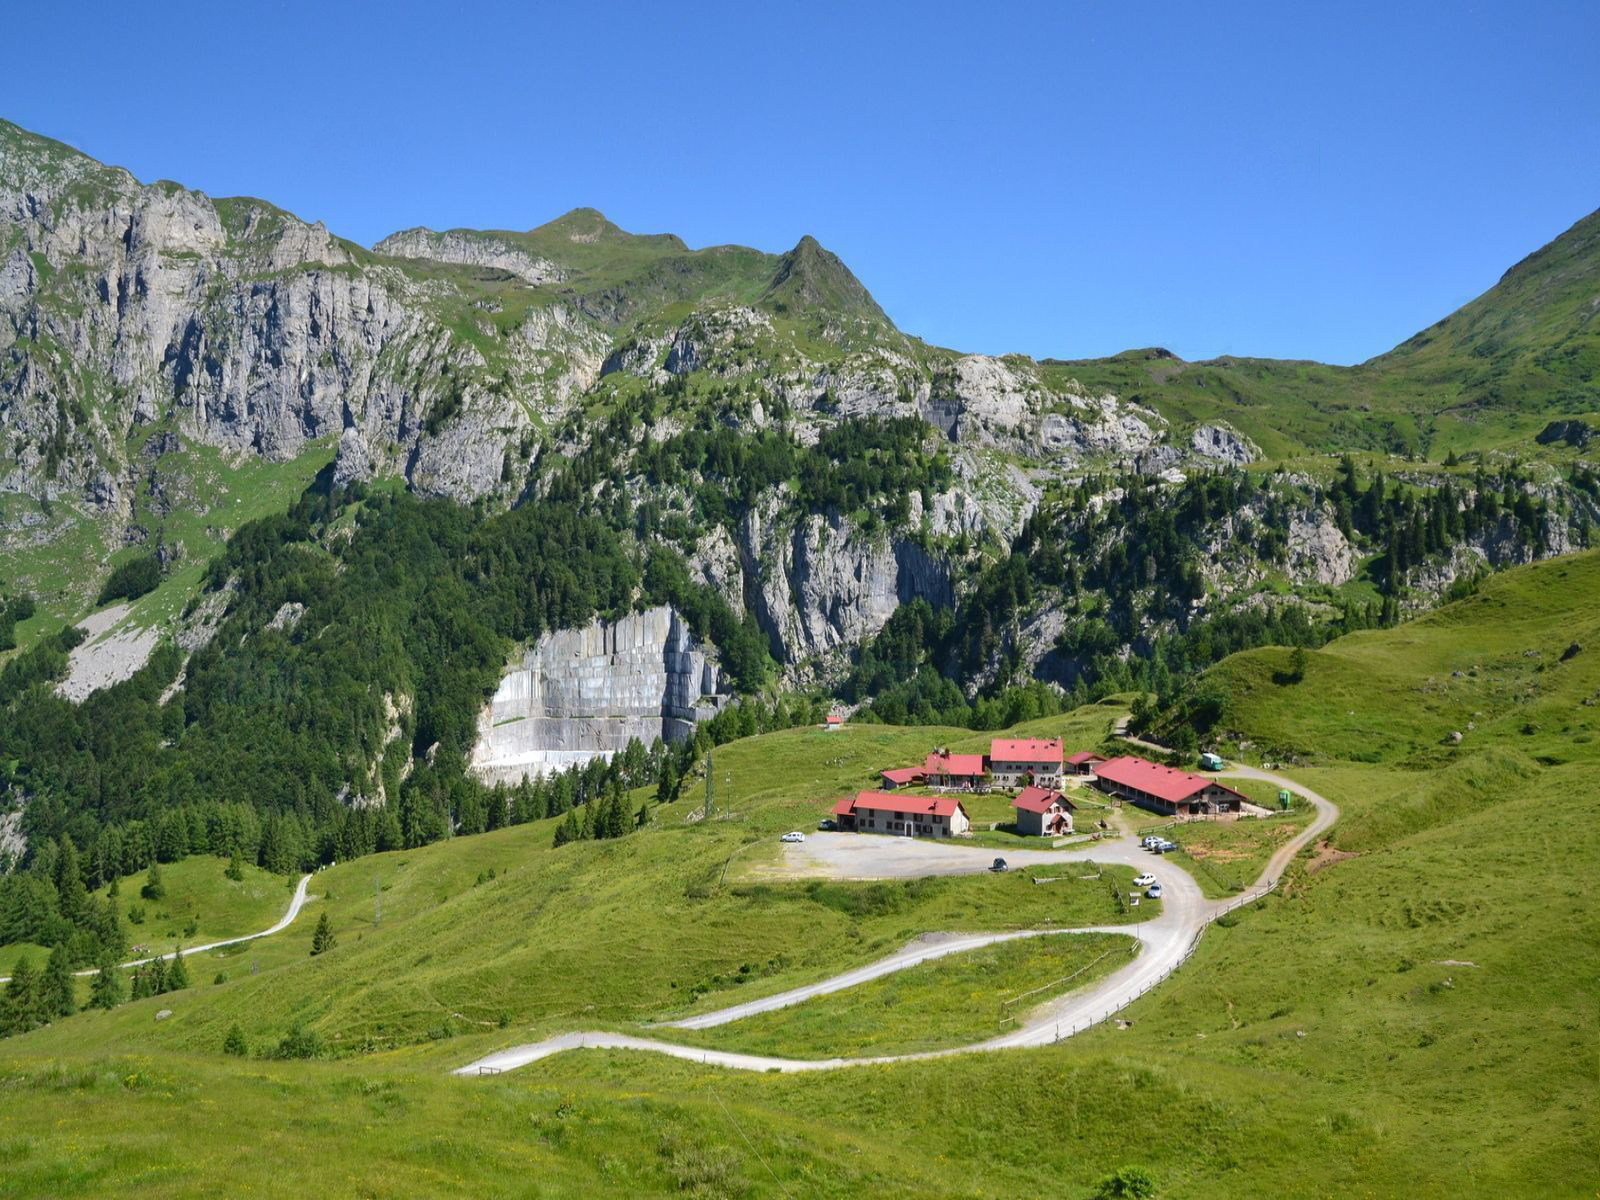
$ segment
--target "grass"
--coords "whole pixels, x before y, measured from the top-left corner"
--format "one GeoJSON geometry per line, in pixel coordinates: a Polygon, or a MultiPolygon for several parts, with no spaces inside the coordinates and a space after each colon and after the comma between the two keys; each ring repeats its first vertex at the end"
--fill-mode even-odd
{"type": "Polygon", "coordinates": [[[1129,937],[1087,934],[1040,937],[995,944],[920,965],[798,1005],[705,1030],[651,1029],[650,1035],[710,1048],[796,1058],[916,1053],[969,1044],[1008,1032],[1038,1004],[1086,985],[1126,963],[1137,942],[1129,937]]]}
{"type": "MultiPolygon", "coordinates": [[[[228,860],[203,854],[159,867],[165,895],[161,900],[146,900],[140,893],[149,875],[145,871],[118,880],[117,908],[135,948],[146,943],[152,954],[170,950],[175,940],[197,945],[256,932],[275,924],[288,908],[295,881],[248,864],[241,864],[242,880],[227,879],[228,860]],[[141,913],[141,922],[132,923],[131,910],[141,913]]],[[[109,884],[94,894],[101,899],[108,895],[109,884]]]]}
{"type": "Polygon", "coordinates": [[[1222,821],[1194,821],[1172,826],[1160,825],[1162,834],[1181,848],[1168,857],[1191,872],[1208,898],[1222,898],[1245,890],[1257,880],[1272,855],[1310,822],[1314,812],[1307,803],[1298,808],[1279,816],[1222,821]]]}
{"type": "MultiPolygon", "coordinates": [[[[1166,1197],[1581,1196],[1592,1193],[1600,1022],[1593,1000],[1594,948],[1600,942],[1589,865],[1600,860],[1594,763],[1600,654],[1558,655],[1573,639],[1593,647],[1600,595],[1595,555],[1511,571],[1433,618],[1337,641],[1312,656],[1306,685],[1233,687],[1227,726],[1275,757],[1285,745],[1316,761],[1286,770],[1344,808],[1330,841],[1343,857],[1295,860],[1281,891],[1214,924],[1179,973],[1110,1022],[1053,1047],[794,1076],[747,1074],[626,1052],[577,1051],[492,1079],[452,1079],[445,1071],[496,1047],[558,1030],[670,1016],[778,990],[874,958],[929,928],[995,928],[1095,910],[1104,889],[1029,885],[1021,874],[890,884],[753,885],[721,878],[730,854],[758,858],[885,763],[917,758],[929,743],[978,747],[989,735],[855,725],[839,735],[795,729],[718,750],[720,818],[688,823],[689,801],[657,813],[655,828],[617,843],[550,849],[547,823],[356,862],[319,874],[307,915],[283,936],[252,945],[261,973],[160,999],[174,1014],[158,1023],[155,1000],[78,1016],[0,1045],[0,1194],[73,1196],[152,1188],[164,1195],[444,1194],[930,1196],[1087,1195],[1100,1177],[1129,1162],[1149,1166],[1166,1197]],[[336,1062],[233,1061],[217,1055],[224,1030],[239,1021],[258,1056],[294,1019],[309,1022],[344,1056],[336,1062]],[[332,915],[340,946],[317,960],[305,954],[319,907],[332,915]],[[1371,712],[1352,723],[1342,680],[1362,669],[1371,712]],[[1438,731],[1464,711],[1484,713],[1461,746],[1441,745],[1438,731]],[[1018,1136],[1031,1113],[1048,1114],[1048,1136],[1018,1136]],[[383,894],[383,924],[373,922],[374,879],[383,894]]],[[[1054,723],[1092,745],[1110,724],[1108,705],[1054,723]]],[[[1257,652],[1225,660],[1215,678],[1257,682],[1257,652]]],[[[1192,828],[1245,837],[1273,821],[1192,828]]],[[[949,1005],[942,988],[896,1007],[949,1005]]],[[[799,1005],[786,1020],[829,1024],[799,1005]]],[[[861,1020],[836,996],[837,1021],[861,1020]]]]}
{"type": "MultiPolygon", "coordinates": [[[[251,864],[241,864],[241,881],[226,878],[227,860],[205,855],[159,866],[165,897],[155,901],[144,899],[140,892],[149,875],[145,871],[119,879],[116,908],[130,942],[130,958],[170,952],[177,943],[196,945],[257,932],[274,925],[287,909],[296,881],[269,873],[251,864]],[[131,919],[134,911],[140,916],[137,922],[131,919]]],[[[49,948],[23,943],[0,946],[0,975],[8,974],[21,955],[41,966],[48,957],[49,948]]],[[[109,884],[92,894],[100,900],[108,897],[109,884]]]]}

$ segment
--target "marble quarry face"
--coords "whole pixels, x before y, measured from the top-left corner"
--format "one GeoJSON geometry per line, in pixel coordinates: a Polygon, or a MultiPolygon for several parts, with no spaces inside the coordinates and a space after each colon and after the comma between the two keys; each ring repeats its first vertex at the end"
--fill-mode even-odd
{"type": "Polygon", "coordinates": [[[647,745],[658,736],[668,741],[689,735],[696,722],[715,713],[725,698],[719,695],[717,670],[673,609],[660,606],[610,623],[597,620],[584,627],[551,632],[507,666],[495,695],[479,718],[478,736],[470,768],[486,782],[511,782],[558,771],[618,752],[635,736],[647,745]]]}

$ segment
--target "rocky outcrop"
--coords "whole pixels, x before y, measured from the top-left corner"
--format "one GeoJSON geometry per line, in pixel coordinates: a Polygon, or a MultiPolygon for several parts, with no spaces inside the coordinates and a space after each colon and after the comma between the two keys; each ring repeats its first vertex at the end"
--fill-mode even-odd
{"type": "Polygon", "coordinates": [[[1252,442],[1225,426],[1213,425],[1201,425],[1193,430],[1190,439],[1190,448],[1194,453],[1206,458],[1220,461],[1231,466],[1243,466],[1260,459],[1260,451],[1252,442]]]}
{"type": "Polygon", "coordinates": [[[609,623],[597,620],[584,627],[547,634],[508,667],[492,700],[480,716],[478,739],[471,758],[471,770],[486,780],[512,781],[562,769],[621,751],[632,737],[648,742],[683,737],[720,706],[718,669],[671,608],[659,607],[609,623]]]}
{"type": "Polygon", "coordinates": [[[919,596],[943,606],[953,599],[948,565],[911,539],[883,532],[863,534],[838,515],[781,516],[771,498],[747,514],[741,526],[740,544],[746,581],[746,605],[754,612],[783,662],[794,664],[852,645],[879,630],[899,605],[919,596]]]}
{"type": "Polygon", "coordinates": [[[1322,511],[1294,513],[1290,520],[1287,541],[1290,571],[1295,580],[1337,586],[1355,577],[1360,559],[1359,553],[1333,521],[1322,511]]]}

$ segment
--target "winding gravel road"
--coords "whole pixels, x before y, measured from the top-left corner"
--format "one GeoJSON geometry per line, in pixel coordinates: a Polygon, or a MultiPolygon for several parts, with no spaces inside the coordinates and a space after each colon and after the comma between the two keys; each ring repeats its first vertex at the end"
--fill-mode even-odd
{"type": "MultiPolygon", "coordinates": [[[[307,873],[299,881],[288,908],[283,917],[269,928],[255,933],[193,946],[182,950],[185,956],[258,939],[277,934],[290,925],[297,917],[307,898],[307,887],[313,875],[307,873]]],[[[128,961],[117,965],[122,968],[138,967],[160,959],[171,958],[173,953],[165,953],[128,961]]],[[[97,974],[98,967],[74,972],[75,976],[83,977],[97,974]]],[[[0,983],[9,982],[8,977],[0,977],[0,983]]]]}
{"type": "MultiPolygon", "coordinates": [[[[1273,889],[1293,857],[1338,820],[1338,808],[1324,797],[1276,773],[1240,765],[1226,775],[1260,780],[1304,794],[1318,812],[1308,827],[1273,854],[1254,886],[1238,897],[1209,902],[1192,876],[1173,861],[1149,855],[1128,836],[1076,850],[1007,852],[1007,862],[1132,864],[1155,875],[1163,887],[1162,914],[1144,923],[983,934],[926,934],[884,959],[813,984],[663,1025],[671,1028],[704,1029],[796,1004],[951,954],[1015,938],[1064,933],[1119,933],[1138,938],[1141,950],[1131,962],[1090,985],[1033,1009],[1018,1028],[998,1037],[960,1047],[916,1054],[804,1060],[705,1049],[639,1036],[602,1031],[574,1032],[488,1054],[452,1072],[458,1075],[490,1074],[514,1069],[567,1050],[583,1048],[634,1049],[732,1068],[760,1071],[801,1072],[922,1059],[1052,1043],[1105,1020],[1159,984],[1189,956],[1205,928],[1214,918],[1273,889]]],[[[993,850],[938,842],[848,834],[815,835],[806,843],[821,865],[839,866],[840,854],[852,859],[865,852],[876,860],[872,877],[967,873],[984,870],[995,855],[993,850]],[[832,850],[840,838],[866,850],[832,850]]]]}

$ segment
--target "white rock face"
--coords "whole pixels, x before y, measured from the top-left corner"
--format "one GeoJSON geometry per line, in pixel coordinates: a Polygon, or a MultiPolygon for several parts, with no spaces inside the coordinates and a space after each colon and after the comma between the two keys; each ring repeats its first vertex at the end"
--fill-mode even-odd
{"type": "Polygon", "coordinates": [[[12,811],[0,813],[0,871],[4,870],[7,863],[14,864],[21,861],[27,850],[27,839],[22,829],[24,809],[18,808],[12,811]]]}
{"type": "Polygon", "coordinates": [[[674,739],[688,735],[695,722],[714,713],[720,704],[717,670],[672,608],[660,607],[610,623],[595,621],[584,627],[549,633],[506,669],[494,698],[480,716],[478,737],[470,767],[485,780],[511,782],[577,765],[621,751],[634,736],[647,744],[655,738],[674,739]]]}
{"type": "Polygon", "coordinates": [[[490,267],[506,271],[536,285],[564,280],[568,274],[555,264],[490,235],[465,231],[436,232],[425,228],[413,228],[393,234],[379,242],[374,248],[376,252],[398,257],[431,259],[439,261],[490,267]]]}

